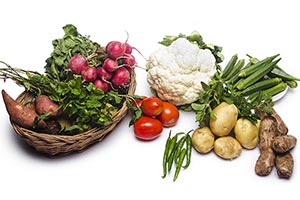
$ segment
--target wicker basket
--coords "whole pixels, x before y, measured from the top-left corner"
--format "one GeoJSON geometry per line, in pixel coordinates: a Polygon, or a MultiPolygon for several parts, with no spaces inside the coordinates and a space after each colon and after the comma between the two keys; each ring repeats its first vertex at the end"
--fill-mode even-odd
{"type": "MultiPolygon", "coordinates": [[[[116,113],[113,117],[113,123],[110,124],[103,128],[93,128],[87,131],[74,135],[55,135],[37,132],[21,127],[15,123],[11,121],[12,126],[16,133],[28,144],[33,147],[38,151],[46,154],[51,156],[58,155],[66,154],[77,151],[81,151],[90,145],[97,142],[102,141],[107,134],[111,132],[120,121],[124,118],[127,113],[128,108],[125,101],[121,108],[116,113]]],[[[24,104],[32,101],[35,98],[27,92],[21,93],[16,100],[24,104]]],[[[132,74],[131,81],[128,92],[128,94],[134,94],[136,87],[136,76],[134,72],[132,74]]]]}

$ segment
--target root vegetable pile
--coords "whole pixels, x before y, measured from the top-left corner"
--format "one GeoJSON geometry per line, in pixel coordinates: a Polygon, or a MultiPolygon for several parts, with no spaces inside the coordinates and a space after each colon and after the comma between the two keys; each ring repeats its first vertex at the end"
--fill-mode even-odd
{"type": "Polygon", "coordinates": [[[242,153],[242,148],[249,149],[253,149],[258,145],[260,151],[260,155],[257,160],[255,166],[255,173],[261,176],[265,176],[269,175],[274,167],[276,167],[277,173],[280,178],[290,178],[293,172],[294,162],[291,151],[295,146],[297,142],[297,138],[292,135],[288,135],[288,128],[273,107],[270,114],[256,108],[256,114],[262,119],[256,124],[249,120],[244,118],[235,119],[238,111],[238,110],[234,109],[229,112],[230,108],[235,105],[229,105],[223,102],[212,110],[212,114],[210,124],[214,126],[214,122],[218,125],[218,129],[214,129],[208,126],[196,129],[193,133],[192,138],[193,147],[200,153],[205,154],[213,150],[220,157],[226,160],[230,160],[238,157],[242,153]]]}
{"type": "Polygon", "coordinates": [[[294,160],[292,155],[290,151],[295,147],[297,141],[296,137],[291,135],[287,135],[288,129],[286,125],[276,111],[273,109],[271,114],[267,114],[258,110],[258,112],[261,118],[261,123],[259,133],[259,143],[260,155],[257,160],[255,167],[255,171],[257,175],[264,176],[269,175],[274,167],[275,166],[279,177],[288,179],[292,176],[294,165],[294,160]]]}

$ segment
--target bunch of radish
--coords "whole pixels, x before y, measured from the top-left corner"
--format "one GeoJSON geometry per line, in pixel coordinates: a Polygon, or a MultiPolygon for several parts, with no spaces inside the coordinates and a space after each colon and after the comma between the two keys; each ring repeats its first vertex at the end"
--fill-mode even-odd
{"type": "Polygon", "coordinates": [[[81,75],[83,80],[86,82],[93,82],[96,88],[100,88],[105,92],[112,90],[118,91],[127,87],[130,82],[132,72],[136,64],[135,58],[132,54],[133,47],[126,42],[124,43],[117,41],[112,41],[107,44],[105,51],[107,56],[99,66],[90,66],[88,58],[83,55],[79,54],[74,55],[69,61],[69,69],[75,74],[81,75]]]}

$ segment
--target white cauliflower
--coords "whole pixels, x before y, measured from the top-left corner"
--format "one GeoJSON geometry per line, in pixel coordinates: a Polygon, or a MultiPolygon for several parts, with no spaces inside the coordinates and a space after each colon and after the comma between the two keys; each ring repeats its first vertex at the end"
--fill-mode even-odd
{"type": "Polygon", "coordinates": [[[169,46],[164,46],[156,51],[151,55],[147,64],[148,75],[147,76],[147,80],[149,84],[156,92],[161,99],[169,102],[175,105],[180,105],[189,104],[197,100],[202,89],[201,82],[208,83],[216,71],[216,60],[210,50],[206,49],[205,50],[201,49],[195,44],[190,43],[186,38],[179,38],[169,46]]]}

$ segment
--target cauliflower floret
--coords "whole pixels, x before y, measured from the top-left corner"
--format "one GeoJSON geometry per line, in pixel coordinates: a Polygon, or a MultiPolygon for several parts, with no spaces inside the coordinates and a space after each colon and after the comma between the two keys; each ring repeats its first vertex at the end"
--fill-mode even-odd
{"type": "Polygon", "coordinates": [[[216,60],[210,50],[204,49],[206,50],[201,49],[195,44],[190,43],[186,38],[179,38],[168,47],[164,46],[159,49],[152,54],[150,56],[147,66],[148,73],[147,80],[150,86],[156,91],[158,96],[163,100],[167,101],[175,105],[180,105],[189,104],[197,100],[202,89],[201,82],[208,83],[216,71],[216,60]]]}

